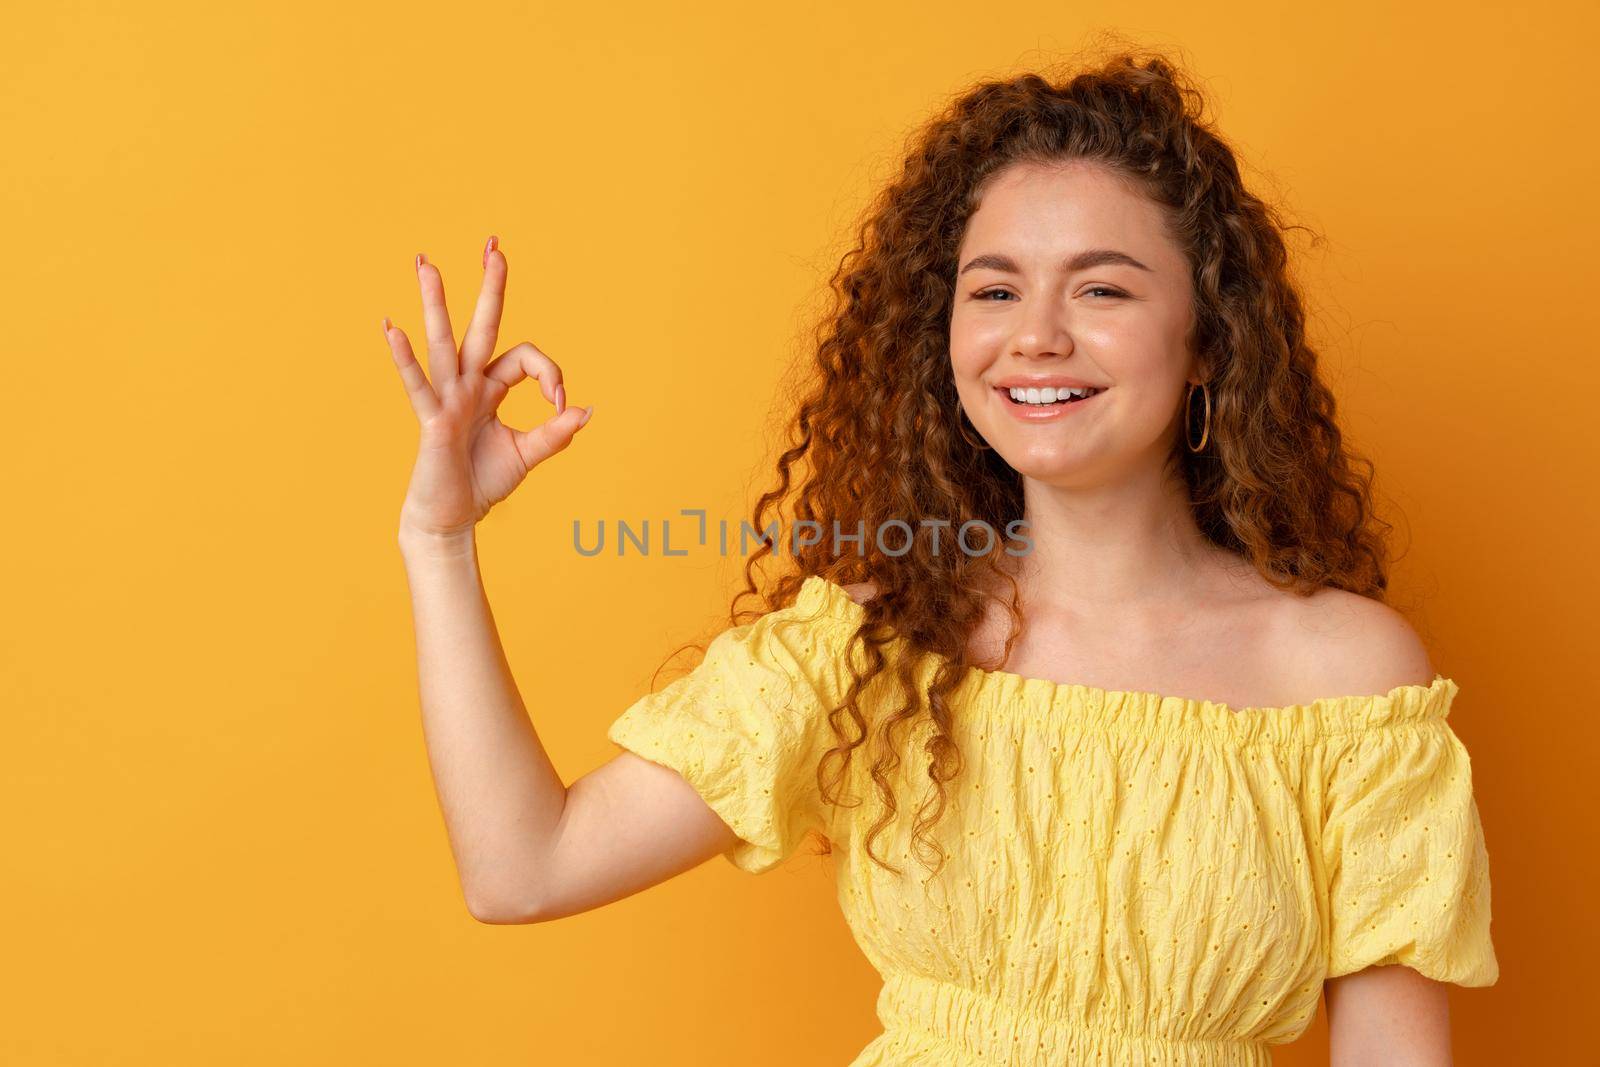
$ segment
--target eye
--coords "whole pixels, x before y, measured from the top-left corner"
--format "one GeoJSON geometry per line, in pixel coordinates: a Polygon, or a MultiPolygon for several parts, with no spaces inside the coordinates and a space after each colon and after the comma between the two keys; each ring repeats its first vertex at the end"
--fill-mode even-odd
{"type": "MultiPolygon", "coordinates": [[[[1112,299],[1124,298],[1128,295],[1114,288],[1103,286],[1094,286],[1086,290],[1086,294],[1102,294],[1112,299]]],[[[980,301],[984,301],[993,296],[997,295],[1014,296],[1010,291],[1000,288],[993,288],[978,291],[972,294],[973,298],[980,301]]]]}

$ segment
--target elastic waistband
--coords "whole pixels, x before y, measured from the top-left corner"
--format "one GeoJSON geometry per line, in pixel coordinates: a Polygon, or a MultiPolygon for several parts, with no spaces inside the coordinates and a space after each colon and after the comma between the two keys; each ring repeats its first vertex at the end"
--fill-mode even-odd
{"type": "Polygon", "coordinates": [[[1022,1065],[1094,1062],[1097,1056],[1107,1064],[1165,1065],[1169,1067],[1270,1067],[1272,1061],[1266,1043],[1246,1040],[1212,1039],[1172,1039],[1086,1026],[1069,1020],[1048,1018],[963,987],[919,976],[888,975],[877,1002],[878,1017],[886,1030],[911,1030],[925,1034],[985,1062],[1022,1065]]]}

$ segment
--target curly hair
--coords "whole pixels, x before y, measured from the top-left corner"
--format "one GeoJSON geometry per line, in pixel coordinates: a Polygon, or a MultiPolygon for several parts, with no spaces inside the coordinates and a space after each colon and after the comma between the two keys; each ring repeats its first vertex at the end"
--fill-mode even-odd
{"type": "MultiPolygon", "coordinates": [[[[856,240],[830,279],[832,307],[820,322],[777,465],[776,486],[760,497],[751,514],[758,533],[789,509],[792,523],[836,523],[835,530],[874,530],[904,515],[939,515],[956,527],[977,519],[1001,530],[1024,515],[1022,477],[992,450],[975,449],[964,434],[950,360],[949,332],[959,244],[990,180],[1013,164],[1088,161],[1108,167],[1159,205],[1191,268],[1196,317],[1192,344],[1212,400],[1207,445],[1197,453],[1175,434],[1167,462],[1182,475],[1199,529],[1212,542],[1246,559],[1273,586],[1306,596],[1327,585],[1381,600],[1386,585],[1387,524],[1372,512],[1372,465],[1346,448],[1306,333],[1302,299],[1290,275],[1281,217],[1244,187],[1233,151],[1204,117],[1204,97],[1171,60],[1141,49],[1126,49],[1054,81],[1039,73],[977,83],[915,134],[898,176],[869,203],[856,240]]],[[[972,667],[968,641],[983,613],[982,576],[1011,582],[1012,631],[999,660],[1007,659],[1022,622],[1014,583],[990,555],[929,551],[919,539],[900,555],[888,555],[868,537],[857,556],[830,554],[824,543],[794,546],[794,567],[759,594],[754,569],[773,550],[770,540],[744,562],[746,586],[733,600],[730,622],[749,621],[736,605],[751,593],[763,598],[761,614],[793,603],[807,576],[876,585],[849,647],[862,653],[843,704],[827,715],[836,743],[817,766],[817,785],[828,804],[856,805],[838,794],[856,748],[869,744],[870,774],[884,811],[865,838],[868,856],[898,874],[872,847],[899,810],[890,777],[899,767],[904,733],[917,721],[931,726],[922,749],[930,794],[915,812],[911,846],[932,874],[943,866],[944,852],[929,833],[946,810],[946,787],[962,773],[962,758],[952,738],[950,696],[972,667]],[[895,693],[869,702],[866,693],[893,685],[895,693]],[[913,654],[891,657],[889,643],[903,643],[913,654]]],[[[1192,413],[1180,426],[1193,442],[1192,413]]]]}

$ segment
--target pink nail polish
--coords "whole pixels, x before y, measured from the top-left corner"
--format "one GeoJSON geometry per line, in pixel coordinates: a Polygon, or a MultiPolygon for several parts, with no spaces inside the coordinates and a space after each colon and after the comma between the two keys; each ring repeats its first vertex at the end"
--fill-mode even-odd
{"type": "Polygon", "coordinates": [[[415,258],[415,265],[417,270],[420,271],[420,267],[427,262],[426,257],[424,253],[418,253],[415,258]]]}
{"type": "Polygon", "coordinates": [[[385,316],[382,323],[384,337],[387,338],[387,334],[391,328],[391,321],[389,317],[385,316]]]}
{"type": "Polygon", "coordinates": [[[556,414],[559,415],[563,413],[565,409],[565,399],[564,386],[558,383],[554,390],[556,407],[556,414]]]}
{"type": "Polygon", "coordinates": [[[589,420],[592,417],[594,405],[592,404],[584,409],[584,414],[578,425],[580,427],[584,426],[589,420]]]}
{"type": "Polygon", "coordinates": [[[488,254],[497,247],[497,236],[491,235],[488,239],[485,246],[482,258],[483,265],[486,269],[488,254]]]}

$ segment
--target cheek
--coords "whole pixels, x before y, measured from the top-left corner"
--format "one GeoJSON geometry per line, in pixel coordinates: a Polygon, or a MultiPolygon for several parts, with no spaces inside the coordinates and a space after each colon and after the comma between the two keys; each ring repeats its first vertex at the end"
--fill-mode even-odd
{"type": "Polygon", "coordinates": [[[1147,359],[1167,346],[1165,323],[1151,316],[1125,312],[1084,319],[1073,332],[1073,339],[1079,347],[1105,353],[1107,357],[1115,357],[1130,360],[1147,359]]]}
{"type": "Polygon", "coordinates": [[[978,375],[994,361],[996,349],[993,343],[969,329],[963,330],[959,324],[954,324],[950,336],[950,358],[953,371],[958,381],[978,375]]]}
{"type": "Polygon", "coordinates": [[[1092,353],[1096,363],[1118,384],[1137,384],[1147,387],[1160,387],[1186,374],[1186,357],[1180,329],[1168,321],[1129,316],[1113,322],[1097,323],[1078,332],[1075,339],[1080,352],[1092,353]]]}

